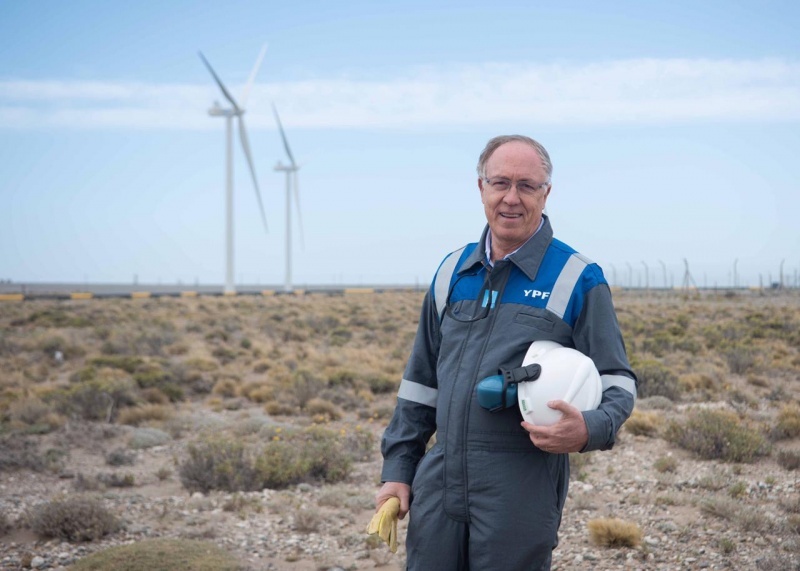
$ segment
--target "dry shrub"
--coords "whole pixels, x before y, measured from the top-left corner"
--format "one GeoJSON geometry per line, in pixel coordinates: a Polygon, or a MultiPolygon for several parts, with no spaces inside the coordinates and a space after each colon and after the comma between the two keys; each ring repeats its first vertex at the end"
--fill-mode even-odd
{"type": "Polygon", "coordinates": [[[310,533],[319,531],[322,523],[322,517],[318,511],[310,508],[301,508],[294,513],[294,529],[304,533],[310,533]]]}
{"type": "Polygon", "coordinates": [[[155,421],[165,421],[172,417],[174,412],[171,407],[161,404],[148,404],[124,409],[119,414],[117,420],[119,424],[135,426],[138,426],[146,422],[155,421]]]}
{"type": "Polygon", "coordinates": [[[106,454],[105,459],[107,465],[116,467],[125,465],[129,466],[134,464],[136,459],[136,454],[123,448],[117,448],[106,454]]]}
{"type": "Polygon", "coordinates": [[[342,417],[342,413],[341,409],[331,402],[320,398],[313,398],[306,403],[305,409],[307,414],[313,417],[317,420],[325,421],[338,420],[342,417]]]}
{"type": "Polygon", "coordinates": [[[649,436],[655,436],[657,433],[662,423],[662,415],[655,412],[643,412],[635,409],[631,415],[624,424],[625,430],[634,435],[649,436]]]}
{"type": "Polygon", "coordinates": [[[591,541],[596,545],[604,547],[636,547],[641,543],[642,537],[642,532],[637,524],[616,518],[601,518],[590,520],[587,524],[591,541]]]}
{"type": "Polygon", "coordinates": [[[9,533],[12,529],[12,525],[5,512],[0,508],[0,537],[1,537],[9,533]]]}
{"type": "Polygon", "coordinates": [[[291,416],[297,414],[297,409],[293,406],[287,403],[278,401],[267,402],[264,408],[265,412],[273,416],[291,416]]]}
{"type": "Polygon", "coordinates": [[[666,440],[694,453],[701,458],[709,460],[718,459],[728,462],[742,462],[749,463],[755,461],[756,457],[766,455],[770,450],[765,438],[742,421],[735,414],[725,411],[701,409],[690,411],[685,422],[672,421],[667,428],[665,435],[666,440]]]}
{"type": "Polygon", "coordinates": [[[24,432],[40,434],[48,433],[64,425],[66,419],[61,415],[53,411],[50,405],[47,404],[37,397],[30,397],[14,401],[9,405],[8,414],[12,426],[19,426],[23,428],[24,432]]]}
{"type": "Polygon", "coordinates": [[[657,396],[662,396],[674,401],[679,400],[680,396],[680,389],[677,377],[669,368],[657,361],[653,360],[646,360],[632,364],[639,381],[638,390],[638,396],[642,398],[657,396]]]}
{"type": "Polygon", "coordinates": [[[275,399],[274,388],[273,388],[265,383],[257,382],[250,382],[241,387],[240,394],[242,396],[253,402],[260,403],[265,403],[275,399]]]}
{"type": "Polygon", "coordinates": [[[756,363],[756,353],[753,349],[740,346],[735,346],[724,353],[730,372],[739,375],[744,375],[754,368],[756,363]]]}
{"type": "Polygon", "coordinates": [[[657,459],[654,463],[654,468],[657,472],[662,473],[673,473],[677,471],[678,463],[677,459],[672,456],[662,456],[657,459]]]}
{"type": "Polygon", "coordinates": [[[800,406],[793,403],[782,407],[777,416],[776,424],[771,433],[772,438],[776,440],[795,438],[800,435],[800,406]]]}
{"type": "Polygon", "coordinates": [[[37,443],[32,439],[15,435],[0,437],[0,472],[24,469],[40,472],[50,469],[57,465],[60,460],[59,456],[53,453],[41,452],[37,443]]]}
{"type": "Polygon", "coordinates": [[[73,496],[47,502],[31,509],[27,516],[28,523],[33,531],[44,537],[53,538],[74,542],[97,540],[109,534],[116,532],[121,527],[118,518],[97,499],[86,496],[73,496]]]}
{"type": "Polygon", "coordinates": [[[142,397],[147,403],[164,405],[169,403],[170,399],[162,390],[157,387],[150,387],[142,390],[142,397]]]}
{"type": "Polygon", "coordinates": [[[239,395],[239,384],[238,380],[229,377],[220,379],[216,382],[212,390],[213,394],[228,398],[232,398],[239,395]]]}
{"type": "Polygon", "coordinates": [[[776,459],[777,463],[783,468],[790,471],[797,470],[800,466],[800,452],[792,450],[779,450],[776,459]]]}

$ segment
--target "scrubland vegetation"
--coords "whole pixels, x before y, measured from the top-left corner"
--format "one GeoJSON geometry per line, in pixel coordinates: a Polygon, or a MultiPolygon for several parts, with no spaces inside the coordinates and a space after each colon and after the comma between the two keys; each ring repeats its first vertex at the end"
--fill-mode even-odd
{"type": "MultiPolygon", "coordinates": [[[[0,486],[10,491],[29,475],[37,482],[55,482],[50,493],[14,500],[0,493],[0,536],[13,537],[27,530],[39,537],[81,543],[96,551],[124,533],[133,541],[137,522],[104,501],[110,494],[184,495],[196,502],[219,494],[218,510],[249,522],[275,519],[302,536],[336,535],[336,548],[353,557],[326,558],[297,547],[271,549],[282,568],[327,569],[325,561],[346,561],[351,568],[401,562],[402,553],[390,558],[362,532],[379,476],[378,438],[391,415],[397,388],[414,335],[422,294],[413,291],[342,296],[313,295],[258,297],[66,301],[39,300],[0,304],[0,486]],[[319,510],[292,494],[297,490],[313,496],[319,510]]],[[[669,568],[671,554],[658,550],[663,538],[688,545],[699,538],[693,525],[716,531],[709,565],[741,565],[740,556],[762,569],[794,568],[800,555],[800,494],[797,484],[800,452],[800,299],[795,292],[683,295],[678,292],[618,292],[615,301],[628,352],[640,382],[638,408],[621,432],[613,452],[571,456],[573,482],[555,567],[593,569],[599,557],[636,559],[642,568],[669,568]],[[577,542],[602,554],[586,558],[558,561],[558,554],[577,542]],[[626,461],[636,474],[615,490],[626,461]],[[748,533],[764,537],[765,545],[743,542],[748,533]]],[[[146,520],[161,522],[145,535],[190,541],[215,539],[187,517],[179,530],[166,500],[146,520]]],[[[162,546],[180,554],[180,541],[162,546]]]]}

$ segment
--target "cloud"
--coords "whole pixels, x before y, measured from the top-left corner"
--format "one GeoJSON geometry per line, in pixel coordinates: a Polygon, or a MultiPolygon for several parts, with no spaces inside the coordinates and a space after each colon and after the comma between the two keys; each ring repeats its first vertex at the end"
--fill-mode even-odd
{"type": "MultiPolygon", "coordinates": [[[[297,128],[397,128],[410,129],[476,125],[506,121],[542,124],[651,124],[697,121],[800,121],[800,62],[781,59],[743,60],[675,59],[636,59],[583,64],[516,64],[490,63],[452,68],[432,67],[409,70],[394,78],[337,78],[256,84],[251,94],[247,118],[250,129],[274,129],[269,102],[276,101],[286,125],[297,128]]],[[[210,79],[203,85],[57,80],[46,81],[0,80],[0,129],[70,128],[75,129],[126,128],[130,129],[189,130],[217,129],[217,124],[205,115],[214,100],[225,101],[210,79]]],[[[242,93],[242,85],[230,86],[234,95],[242,93]]]]}

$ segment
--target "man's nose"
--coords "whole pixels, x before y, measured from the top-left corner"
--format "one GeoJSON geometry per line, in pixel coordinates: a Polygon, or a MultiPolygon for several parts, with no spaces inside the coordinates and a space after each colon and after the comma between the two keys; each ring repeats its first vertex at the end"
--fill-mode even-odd
{"type": "Polygon", "coordinates": [[[503,201],[508,204],[516,204],[520,202],[520,198],[516,183],[514,183],[508,191],[504,194],[503,201]]]}

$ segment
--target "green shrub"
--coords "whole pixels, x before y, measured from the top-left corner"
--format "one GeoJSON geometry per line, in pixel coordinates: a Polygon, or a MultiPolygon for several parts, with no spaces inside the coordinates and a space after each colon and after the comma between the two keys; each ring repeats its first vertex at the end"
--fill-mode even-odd
{"type": "Polygon", "coordinates": [[[107,465],[116,467],[125,465],[129,466],[135,464],[136,456],[134,453],[122,448],[118,448],[106,454],[105,459],[107,465]]]}
{"type": "Polygon", "coordinates": [[[133,405],[139,401],[138,389],[132,379],[123,372],[112,369],[96,370],[92,378],[75,383],[67,389],[58,393],[54,393],[53,398],[57,401],[59,410],[65,414],[87,420],[103,420],[108,422],[113,420],[121,407],[133,405]]]}
{"type": "Polygon", "coordinates": [[[366,379],[371,391],[375,394],[381,394],[392,393],[396,391],[398,386],[397,381],[393,378],[385,376],[371,376],[366,379]]]}
{"type": "Polygon", "coordinates": [[[180,570],[203,571],[239,571],[245,568],[235,557],[210,542],[205,541],[181,539],[147,539],[131,544],[112,547],[95,553],[80,560],[70,567],[70,571],[104,571],[108,570],[121,571],[173,571],[180,570]]]}
{"type": "Polygon", "coordinates": [[[743,375],[752,370],[756,363],[756,352],[752,349],[739,346],[735,346],[725,352],[724,355],[731,373],[739,375],[743,375]]]}
{"type": "Polygon", "coordinates": [[[163,445],[170,441],[171,437],[168,433],[158,429],[152,428],[137,428],[132,434],[129,440],[129,446],[133,449],[144,449],[153,447],[163,445]]]}
{"type": "Polygon", "coordinates": [[[276,440],[266,444],[262,451],[258,456],[255,463],[255,469],[264,488],[278,489],[287,487],[302,482],[308,471],[308,467],[294,443],[280,440],[276,440]]]}
{"type": "Polygon", "coordinates": [[[120,529],[120,523],[117,517],[102,504],[98,499],[84,496],[75,496],[53,500],[32,508],[27,515],[28,522],[32,530],[43,537],[52,538],[73,542],[97,540],[120,529]]]}
{"type": "Polygon", "coordinates": [[[634,364],[633,367],[638,378],[639,382],[637,396],[641,398],[646,398],[656,396],[660,396],[665,397],[673,401],[679,400],[680,394],[680,389],[677,376],[668,368],[659,362],[654,360],[646,360],[634,364]]]}
{"type": "Polygon", "coordinates": [[[690,412],[685,422],[672,421],[667,428],[665,437],[668,441],[694,453],[704,459],[720,459],[727,462],[753,462],[757,456],[762,456],[769,452],[768,442],[761,434],[745,424],[733,413],[714,410],[695,410],[690,412]]]}
{"type": "Polygon", "coordinates": [[[105,367],[123,370],[129,374],[133,374],[139,366],[145,362],[140,358],[131,356],[103,356],[101,357],[96,357],[89,360],[89,365],[100,368],[105,367]]]}
{"type": "Polygon", "coordinates": [[[212,490],[237,491],[252,491],[260,489],[256,476],[253,459],[242,443],[219,438],[205,441],[188,447],[188,458],[179,465],[179,475],[181,482],[186,489],[192,492],[196,491],[207,493],[212,490]]]}

